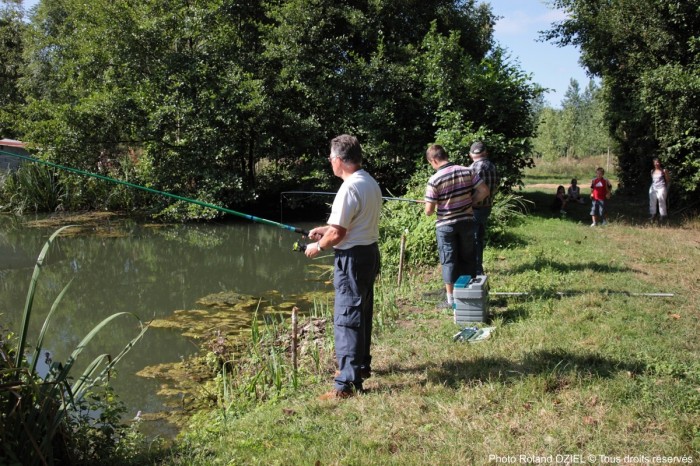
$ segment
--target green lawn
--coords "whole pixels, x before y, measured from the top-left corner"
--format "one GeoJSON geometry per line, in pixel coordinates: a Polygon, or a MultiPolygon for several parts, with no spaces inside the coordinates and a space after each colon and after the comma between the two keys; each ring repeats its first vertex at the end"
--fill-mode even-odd
{"type": "Polygon", "coordinates": [[[486,249],[486,266],[491,288],[490,305],[495,333],[488,341],[473,344],[451,341],[458,328],[450,315],[433,308],[442,296],[439,269],[409,272],[401,288],[395,287],[395,277],[384,277],[378,294],[378,325],[374,345],[374,375],[365,384],[368,393],[344,401],[317,401],[317,397],[332,386],[332,355],[328,350],[301,356],[299,385],[251,404],[250,398],[231,398],[227,404],[197,417],[162,464],[494,464],[514,458],[516,464],[539,459],[573,463],[601,464],[630,456],[690,458],[693,463],[700,462],[700,345],[698,336],[700,311],[700,221],[677,221],[664,229],[644,224],[644,200],[612,199],[610,226],[590,229],[587,203],[563,217],[548,212],[549,193],[527,188],[524,193],[536,206],[522,225],[511,228],[506,246],[486,249]],[[525,292],[529,295],[517,297],[498,294],[505,292],[525,292]],[[673,297],[652,297],[646,293],[672,293],[673,297]]]}

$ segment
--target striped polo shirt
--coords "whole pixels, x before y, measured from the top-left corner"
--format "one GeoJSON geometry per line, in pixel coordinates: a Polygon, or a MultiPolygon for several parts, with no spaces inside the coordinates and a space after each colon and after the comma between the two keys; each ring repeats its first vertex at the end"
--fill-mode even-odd
{"type": "Polygon", "coordinates": [[[478,175],[467,168],[453,163],[447,163],[439,168],[428,180],[424,201],[437,204],[436,214],[437,214],[436,226],[448,225],[463,220],[471,219],[473,215],[472,206],[472,193],[476,186],[483,182],[478,175]]]}

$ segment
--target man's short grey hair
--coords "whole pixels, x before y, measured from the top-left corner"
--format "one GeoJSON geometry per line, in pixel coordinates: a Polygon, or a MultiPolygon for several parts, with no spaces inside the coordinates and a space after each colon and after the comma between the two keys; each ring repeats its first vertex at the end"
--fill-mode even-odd
{"type": "Polygon", "coordinates": [[[358,140],[355,136],[344,134],[334,138],[331,142],[331,155],[337,156],[342,162],[358,165],[362,165],[362,149],[358,140]]]}

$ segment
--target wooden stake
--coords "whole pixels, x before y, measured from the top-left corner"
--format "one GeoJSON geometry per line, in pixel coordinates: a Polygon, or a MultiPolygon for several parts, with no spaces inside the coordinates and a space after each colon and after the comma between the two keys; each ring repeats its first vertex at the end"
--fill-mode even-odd
{"type": "Polygon", "coordinates": [[[398,286],[400,286],[402,282],[403,266],[406,241],[406,235],[405,233],[401,235],[400,252],[399,264],[398,277],[398,286]]]}
{"type": "Polygon", "coordinates": [[[292,360],[293,368],[296,373],[297,370],[297,340],[298,312],[299,310],[295,305],[292,310],[292,360]]]}

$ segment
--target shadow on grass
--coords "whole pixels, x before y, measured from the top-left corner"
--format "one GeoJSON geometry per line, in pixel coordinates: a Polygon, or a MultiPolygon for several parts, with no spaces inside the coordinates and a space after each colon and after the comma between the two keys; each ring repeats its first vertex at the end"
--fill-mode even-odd
{"type": "Polygon", "coordinates": [[[487,240],[486,248],[524,247],[529,243],[526,240],[510,231],[508,231],[495,234],[491,233],[487,240]]]}
{"type": "MultiPolygon", "coordinates": [[[[455,360],[446,362],[436,369],[428,371],[428,381],[455,388],[476,382],[494,382],[511,383],[531,375],[541,375],[556,376],[557,380],[567,379],[567,376],[609,378],[621,372],[626,373],[631,376],[644,373],[647,369],[646,365],[637,361],[623,361],[594,354],[578,354],[562,349],[554,350],[540,350],[527,354],[521,362],[505,358],[495,357],[480,357],[473,360],[455,360]]],[[[548,386],[551,381],[546,381],[548,386]]]]}
{"type": "Polygon", "coordinates": [[[521,304],[511,304],[509,305],[505,304],[507,300],[505,299],[498,299],[490,298],[489,301],[491,308],[491,314],[490,319],[492,322],[494,318],[499,318],[503,319],[504,324],[517,322],[529,318],[530,312],[529,307],[521,304]],[[500,308],[504,308],[507,307],[503,312],[496,309],[500,308]]]}
{"type": "MultiPolygon", "coordinates": [[[[566,208],[566,214],[562,214],[557,211],[553,212],[551,208],[554,197],[556,191],[523,191],[519,193],[527,200],[533,202],[533,207],[529,210],[529,215],[541,218],[554,219],[586,225],[590,225],[591,219],[590,213],[591,205],[587,191],[582,188],[584,199],[584,204],[569,203],[566,208]]],[[[608,221],[612,224],[619,224],[636,227],[644,227],[649,226],[648,199],[644,196],[635,196],[616,194],[610,200],[606,201],[606,209],[608,221]]],[[[682,219],[677,212],[672,212],[667,226],[677,226],[682,219]]]]}
{"type": "Polygon", "coordinates": [[[578,263],[560,263],[541,257],[536,257],[530,264],[522,264],[514,268],[502,272],[503,275],[515,275],[530,271],[539,271],[548,269],[565,274],[575,272],[590,271],[598,273],[620,273],[634,271],[630,268],[625,266],[620,266],[594,262],[593,261],[578,263]]]}
{"type": "Polygon", "coordinates": [[[587,198],[583,198],[587,201],[582,204],[575,203],[567,205],[567,215],[562,215],[558,210],[553,212],[551,207],[555,196],[555,189],[550,192],[544,191],[524,191],[520,194],[527,200],[532,202],[533,206],[529,213],[529,215],[541,218],[558,218],[564,221],[586,223],[590,223],[590,203],[587,198]]]}

